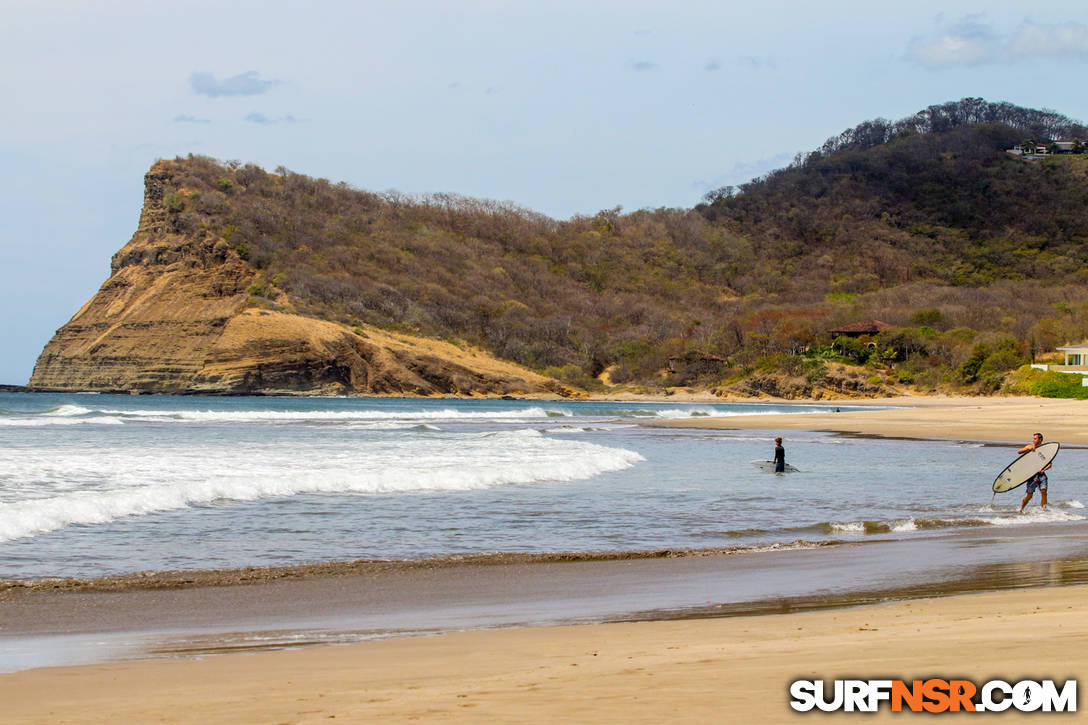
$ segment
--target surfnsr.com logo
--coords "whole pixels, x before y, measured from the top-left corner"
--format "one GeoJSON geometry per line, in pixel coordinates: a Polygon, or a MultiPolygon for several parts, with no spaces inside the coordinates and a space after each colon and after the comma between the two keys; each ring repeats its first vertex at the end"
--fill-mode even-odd
{"type": "Polygon", "coordinates": [[[1024,712],[1077,712],[1077,680],[1068,680],[1060,687],[1052,680],[1024,680],[1014,683],[995,679],[979,685],[968,680],[932,678],[907,682],[902,680],[834,680],[828,688],[823,680],[796,680],[790,686],[790,706],[794,711],[807,712],[816,709],[821,711],[876,712],[883,706],[894,712],[906,711],[935,713],[950,712],[1000,712],[1012,709],[1024,712]]]}

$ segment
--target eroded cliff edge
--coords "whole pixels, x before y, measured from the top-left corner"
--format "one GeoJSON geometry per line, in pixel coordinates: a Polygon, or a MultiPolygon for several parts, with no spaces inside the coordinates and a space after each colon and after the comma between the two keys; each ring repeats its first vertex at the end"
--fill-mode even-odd
{"type": "Polygon", "coordinates": [[[171,209],[170,189],[178,189],[183,167],[176,161],[160,161],[146,174],[144,205],[136,234],[112,259],[110,276],[97,293],[52,337],[37,361],[28,387],[40,391],[94,391],[191,394],[536,394],[550,392],[568,396],[572,391],[553,380],[471,348],[359,326],[348,326],[289,313],[292,301],[280,291],[276,310],[251,306],[250,290],[260,274],[223,239],[208,231],[181,230],[171,209]]]}

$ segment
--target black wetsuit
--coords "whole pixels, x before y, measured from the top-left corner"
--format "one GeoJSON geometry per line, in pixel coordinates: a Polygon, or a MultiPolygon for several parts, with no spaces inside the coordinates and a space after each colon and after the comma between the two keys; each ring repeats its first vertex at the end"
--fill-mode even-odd
{"type": "Polygon", "coordinates": [[[784,458],[785,455],[783,446],[779,444],[775,446],[774,461],[774,472],[784,472],[785,463],[784,458]]]}

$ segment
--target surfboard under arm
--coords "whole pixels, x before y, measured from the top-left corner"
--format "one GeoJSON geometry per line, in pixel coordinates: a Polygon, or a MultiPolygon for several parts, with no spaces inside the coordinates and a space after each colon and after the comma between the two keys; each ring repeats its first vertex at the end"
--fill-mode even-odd
{"type": "Polygon", "coordinates": [[[1002,471],[994,480],[993,489],[995,493],[1008,491],[1018,487],[1027,481],[1053,461],[1060,449],[1060,443],[1051,442],[1042,444],[1033,450],[1021,455],[1002,471]]]}

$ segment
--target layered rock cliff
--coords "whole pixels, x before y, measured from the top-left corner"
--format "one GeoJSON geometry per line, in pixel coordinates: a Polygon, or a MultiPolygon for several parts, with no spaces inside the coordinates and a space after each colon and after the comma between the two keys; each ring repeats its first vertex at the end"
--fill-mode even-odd
{"type": "Polygon", "coordinates": [[[189,394],[525,394],[551,392],[567,395],[572,391],[549,378],[474,350],[447,343],[391,333],[362,325],[346,325],[292,314],[292,301],[283,291],[262,289],[261,304],[254,306],[253,285],[262,283],[259,272],[222,238],[206,230],[183,228],[170,206],[183,169],[177,161],[161,161],[146,174],[144,204],[138,229],[131,240],[113,257],[110,278],[43,349],[28,386],[39,391],[112,391],[189,394]]]}

